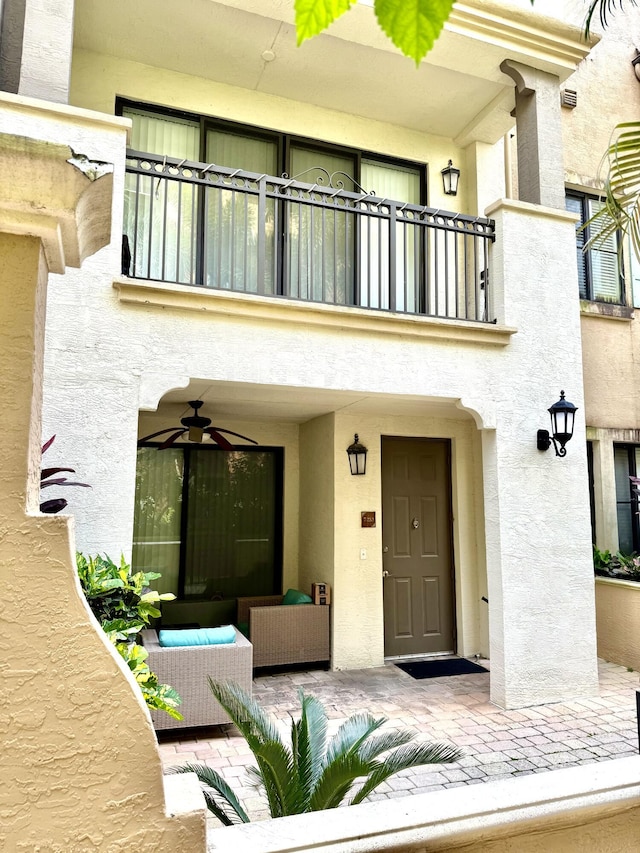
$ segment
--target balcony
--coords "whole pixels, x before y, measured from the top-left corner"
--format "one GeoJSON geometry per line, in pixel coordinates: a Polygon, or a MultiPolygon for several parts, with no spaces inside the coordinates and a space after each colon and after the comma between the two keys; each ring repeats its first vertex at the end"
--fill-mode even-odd
{"type": "Polygon", "coordinates": [[[494,221],[377,197],[373,191],[344,189],[354,180],[340,173],[330,175],[314,168],[315,184],[304,182],[305,175],[277,177],[128,150],[126,168],[123,273],[131,277],[269,297],[440,318],[493,323],[489,274],[489,255],[494,236],[494,221]]]}

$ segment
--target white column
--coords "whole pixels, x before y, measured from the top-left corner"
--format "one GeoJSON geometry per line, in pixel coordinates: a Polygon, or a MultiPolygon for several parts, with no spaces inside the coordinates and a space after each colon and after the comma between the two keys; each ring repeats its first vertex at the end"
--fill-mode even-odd
{"type": "Polygon", "coordinates": [[[501,296],[505,322],[519,328],[510,345],[509,368],[498,376],[496,431],[483,434],[483,453],[492,700],[503,707],[513,708],[596,694],[598,688],[596,660],[594,597],[589,500],[584,439],[584,411],[577,274],[570,264],[575,255],[574,219],[565,212],[504,200],[487,212],[496,219],[496,249],[492,271],[497,291],[501,296]],[[543,453],[536,449],[536,430],[549,427],[548,407],[557,400],[562,389],[578,408],[574,440],[568,445],[566,458],[556,458],[553,448],[543,453]],[[530,258],[544,258],[544,263],[531,266],[530,258]]]}

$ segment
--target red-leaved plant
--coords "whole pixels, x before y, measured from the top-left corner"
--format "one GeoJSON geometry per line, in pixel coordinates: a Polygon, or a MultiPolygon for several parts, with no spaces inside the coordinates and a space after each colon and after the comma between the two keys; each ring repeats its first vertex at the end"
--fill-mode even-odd
{"type": "MultiPolygon", "coordinates": [[[[64,472],[75,473],[75,469],[67,467],[51,467],[41,469],[40,483],[41,489],[50,486],[75,486],[91,488],[90,484],[69,480],[64,476],[60,477],[54,476],[64,472]]],[[[55,498],[44,501],[40,503],[40,509],[41,513],[54,514],[61,512],[67,505],[67,500],[63,498],[55,498]]],[[[53,435],[42,447],[42,453],[43,455],[51,446],[57,436],[53,435]]]]}

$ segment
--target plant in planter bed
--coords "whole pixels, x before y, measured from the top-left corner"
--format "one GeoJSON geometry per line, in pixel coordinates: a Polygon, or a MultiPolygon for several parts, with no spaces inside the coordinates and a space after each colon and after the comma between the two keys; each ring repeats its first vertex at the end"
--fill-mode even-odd
{"type": "MultiPolygon", "coordinates": [[[[257,768],[250,768],[249,772],[267,797],[270,813],[273,818],[339,807],[349,797],[348,806],[360,803],[389,777],[402,770],[423,765],[457,761],[463,754],[456,747],[441,743],[410,743],[415,736],[407,729],[377,733],[387,718],[375,718],[367,712],[355,714],[345,721],[331,739],[327,738],[328,719],[323,706],[316,698],[300,690],[301,716],[298,722],[292,718],[290,744],[284,742],[276,725],[258,704],[236,685],[216,683],[209,677],[210,689],[245,739],[256,760],[257,768]]],[[[225,825],[251,821],[234,792],[214,769],[202,764],[189,764],[169,770],[174,773],[195,772],[202,785],[208,809],[225,825]]]]}
{"type": "Polygon", "coordinates": [[[160,617],[160,612],[156,605],[163,600],[171,600],[176,597],[170,593],[161,594],[149,588],[150,582],[160,577],[160,573],[150,572],[132,573],[131,567],[122,556],[119,566],[106,555],[91,557],[78,553],[76,559],[78,574],[83,591],[92,611],[133,674],[148,707],[167,712],[173,719],[182,720],[182,715],[176,710],[181,701],[176,690],[168,685],[160,684],[146,663],[148,652],[135,642],[139,632],[149,624],[151,618],[160,617]]]}

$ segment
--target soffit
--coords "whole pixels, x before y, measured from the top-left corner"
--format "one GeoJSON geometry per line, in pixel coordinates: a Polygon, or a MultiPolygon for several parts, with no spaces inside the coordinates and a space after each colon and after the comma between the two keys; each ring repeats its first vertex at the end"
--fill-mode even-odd
{"type": "Polygon", "coordinates": [[[386,40],[367,5],[361,3],[333,24],[328,32],[296,48],[292,0],[183,0],[179,5],[173,0],[110,0],[76,0],[75,47],[301,102],[449,138],[469,137],[492,143],[510,127],[513,84],[498,67],[508,57],[566,77],[588,50],[579,40],[579,31],[552,20],[481,0],[458,4],[435,47],[418,69],[386,40]],[[264,51],[273,51],[274,61],[263,60],[264,51]]]}
{"type": "MultiPolygon", "coordinates": [[[[204,400],[202,412],[216,423],[224,419],[302,423],[329,413],[343,411],[364,416],[433,417],[468,421],[471,417],[466,411],[456,408],[455,402],[418,396],[399,396],[314,388],[294,388],[287,386],[268,386],[249,383],[217,382],[206,380],[192,379],[187,389],[173,390],[165,395],[159,405],[156,417],[173,417],[175,421],[191,412],[186,401],[196,399],[204,400]]],[[[149,413],[140,413],[148,423],[149,413]]]]}

